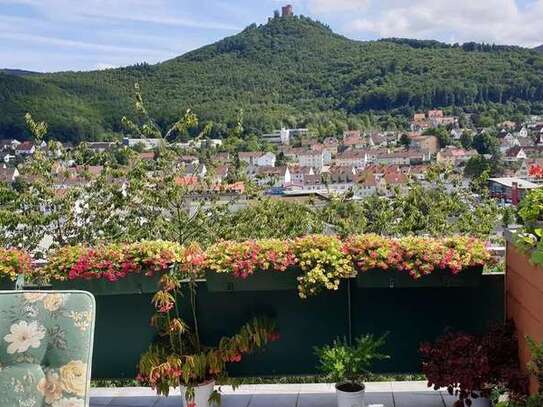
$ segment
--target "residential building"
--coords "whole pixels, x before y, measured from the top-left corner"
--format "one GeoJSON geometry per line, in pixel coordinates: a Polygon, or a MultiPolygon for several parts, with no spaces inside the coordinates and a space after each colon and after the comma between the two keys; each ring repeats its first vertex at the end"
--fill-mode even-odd
{"type": "Polygon", "coordinates": [[[266,166],[273,167],[275,166],[276,159],[276,155],[271,152],[241,152],[237,155],[239,156],[239,160],[249,165],[249,166],[264,167],[266,166]]]}
{"type": "Polygon", "coordinates": [[[15,150],[15,154],[18,155],[29,155],[33,154],[35,150],[35,146],[33,142],[29,141],[24,141],[16,146],[15,150]]]}
{"type": "Polygon", "coordinates": [[[124,137],[123,140],[123,145],[127,147],[134,147],[140,144],[146,150],[151,150],[156,148],[160,146],[164,141],[163,139],[159,138],[158,139],[154,138],[134,138],[124,137]]]}
{"type": "Polygon", "coordinates": [[[343,147],[348,148],[354,148],[358,149],[366,147],[367,143],[362,136],[360,131],[356,130],[351,130],[343,132],[343,139],[342,143],[343,147]]]}
{"type": "Polygon", "coordinates": [[[517,161],[524,160],[528,157],[525,151],[522,147],[518,146],[514,146],[506,150],[505,154],[504,155],[504,161],[517,161]]]}
{"type": "Polygon", "coordinates": [[[87,147],[95,152],[101,153],[102,152],[110,151],[118,144],[115,142],[86,142],[87,147]]]}
{"type": "Polygon", "coordinates": [[[312,145],[311,148],[312,151],[322,152],[323,156],[323,165],[327,165],[331,163],[332,159],[332,155],[331,151],[327,148],[325,144],[318,143],[312,145]]]}
{"type": "Polygon", "coordinates": [[[530,190],[543,187],[543,184],[536,184],[530,181],[523,179],[511,177],[504,177],[500,178],[489,178],[489,188],[491,196],[497,199],[499,199],[505,202],[509,202],[515,205],[519,203],[523,196],[530,190]]]}
{"type": "Polygon", "coordinates": [[[274,131],[274,132],[262,135],[263,140],[269,143],[273,144],[277,144],[288,145],[290,142],[290,130],[288,129],[282,128],[282,129],[274,131]]]}
{"type": "Polygon", "coordinates": [[[412,133],[408,135],[410,142],[410,147],[414,149],[427,152],[433,155],[439,151],[439,141],[437,137],[432,135],[419,135],[416,133],[412,133]]]}
{"type": "Polygon", "coordinates": [[[367,150],[349,149],[337,155],[334,160],[335,166],[344,166],[358,168],[363,168],[367,165],[368,161],[368,155],[367,150]]]}
{"type": "Polygon", "coordinates": [[[0,182],[7,183],[13,183],[19,175],[19,172],[17,168],[13,167],[9,167],[4,164],[4,165],[0,166],[0,182]]]}
{"type": "Polygon", "coordinates": [[[362,198],[367,197],[373,195],[377,193],[378,183],[376,175],[369,171],[365,170],[357,174],[356,179],[353,186],[353,193],[355,198],[362,198]]]}
{"type": "Polygon", "coordinates": [[[436,160],[438,163],[442,163],[454,166],[456,166],[467,161],[471,158],[477,156],[478,154],[476,150],[468,150],[452,146],[448,146],[442,149],[437,153],[436,160]]]}
{"type": "Polygon", "coordinates": [[[314,151],[309,149],[302,152],[297,155],[298,160],[298,164],[302,167],[309,167],[313,168],[318,169],[322,168],[324,164],[324,151],[314,151]]]}

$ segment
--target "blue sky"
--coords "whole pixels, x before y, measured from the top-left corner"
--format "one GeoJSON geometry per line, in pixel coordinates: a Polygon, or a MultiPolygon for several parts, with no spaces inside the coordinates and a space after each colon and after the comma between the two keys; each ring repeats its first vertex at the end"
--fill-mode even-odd
{"type": "MultiPolygon", "coordinates": [[[[45,71],[102,69],[127,65],[145,61],[151,63],[162,61],[236,33],[251,23],[265,23],[268,17],[286,1],[266,0],[0,0],[0,67],[45,71]]],[[[351,38],[366,40],[392,36],[431,39],[449,42],[482,41],[494,43],[533,46],[543,44],[543,0],[292,0],[296,13],[313,17],[329,24],[334,30],[351,38]]]]}

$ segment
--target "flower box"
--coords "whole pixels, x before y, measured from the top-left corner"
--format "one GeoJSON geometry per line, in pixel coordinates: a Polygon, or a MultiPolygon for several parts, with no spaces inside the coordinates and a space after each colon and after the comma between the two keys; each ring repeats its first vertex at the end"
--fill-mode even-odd
{"type": "Polygon", "coordinates": [[[0,290],[15,290],[16,282],[7,277],[4,277],[0,278],[0,290]]]}
{"type": "Polygon", "coordinates": [[[267,271],[258,271],[250,275],[245,279],[235,277],[229,273],[206,272],[207,287],[210,292],[254,291],[268,291],[291,290],[296,290],[298,286],[298,282],[297,277],[300,275],[298,270],[289,270],[281,272],[267,271]]]}
{"type": "Polygon", "coordinates": [[[363,288],[418,288],[441,287],[475,287],[480,284],[483,268],[482,266],[476,266],[467,268],[455,275],[446,270],[438,270],[428,275],[415,279],[410,276],[407,272],[394,270],[370,270],[366,272],[359,271],[356,278],[358,287],[363,288]]]}
{"type": "Polygon", "coordinates": [[[149,277],[142,273],[136,273],[113,283],[105,279],[96,279],[90,280],[80,279],[52,282],[53,289],[62,290],[81,290],[88,291],[96,295],[123,295],[134,294],[153,293],[158,291],[160,275],[156,273],[153,277],[149,277]]]}

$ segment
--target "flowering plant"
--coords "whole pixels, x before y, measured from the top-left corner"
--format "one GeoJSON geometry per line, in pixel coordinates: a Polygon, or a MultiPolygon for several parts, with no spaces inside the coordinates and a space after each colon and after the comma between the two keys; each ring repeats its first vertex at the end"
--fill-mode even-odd
{"type": "Polygon", "coordinates": [[[354,271],[349,257],[344,254],[343,249],[343,245],[340,239],[334,236],[314,235],[307,236],[295,239],[292,243],[292,249],[298,261],[298,265],[304,275],[298,277],[299,284],[298,287],[300,298],[306,298],[311,295],[315,295],[324,288],[331,290],[337,290],[342,279],[351,277],[354,271]]]}
{"type": "Polygon", "coordinates": [[[351,258],[356,269],[362,272],[374,269],[403,271],[408,273],[412,278],[417,279],[429,274],[438,269],[448,270],[455,275],[467,267],[480,266],[492,261],[492,257],[482,241],[470,237],[460,236],[440,239],[421,237],[406,237],[398,239],[391,239],[371,234],[351,237],[345,241],[343,249],[351,258]]]}
{"type": "MultiPolygon", "coordinates": [[[[266,239],[240,242],[230,241],[221,241],[204,250],[196,244],[184,247],[176,243],[161,241],[147,241],[125,244],[102,245],[94,248],[83,246],[64,246],[49,256],[47,265],[39,272],[45,277],[56,280],[77,279],[104,279],[114,282],[136,273],[142,273],[149,277],[173,269],[184,272],[189,269],[201,276],[207,271],[218,273],[228,273],[237,278],[246,279],[258,272],[297,272],[299,295],[303,298],[316,294],[323,289],[337,290],[342,279],[352,277],[355,271],[363,272],[375,269],[404,271],[416,280],[437,270],[449,270],[453,275],[468,267],[482,265],[493,260],[483,242],[473,238],[462,236],[438,239],[423,237],[406,237],[394,239],[371,234],[352,236],[343,241],[336,236],[310,235],[292,240],[266,239]]],[[[12,268],[11,273],[19,273],[12,268]]]]}
{"type": "Polygon", "coordinates": [[[529,176],[540,179],[543,178],[543,169],[540,165],[536,164],[534,164],[530,166],[529,171],[529,176]]]}
{"type": "MultiPolygon", "coordinates": [[[[156,311],[150,323],[158,330],[158,342],[154,344],[141,356],[138,367],[138,381],[151,386],[159,394],[168,395],[171,387],[176,387],[180,384],[185,387],[185,400],[193,403],[195,386],[226,376],[226,363],[237,363],[241,361],[244,354],[250,353],[280,338],[273,322],[265,318],[255,318],[243,326],[236,336],[222,338],[216,347],[204,346],[200,340],[195,309],[195,280],[201,270],[203,263],[200,254],[192,248],[190,256],[193,260],[185,262],[180,268],[176,266],[160,277],[160,289],[154,296],[152,301],[156,311]],[[194,326],[190,328],[181,318],[177,300],[183,280],[188,283],[192,309],[194,326]]],[[[214,390],[209,401],[218,401],[220,394],[214,390]]]]}
{"type": "MultiPolygon", "coordinates": [[[[51,256],[45,269],[45,273],[55,280],[94,279],[104,279],[113,282],[126,277],[132,273],[145,273],[148,277],[167,270],[174,264],[181,263],[188,260],[183,246],[171,242],[159,241],[144,241],[125,245],[115,244],[105,245],[92,248],[81,246],[66,246],[61,248],[51,256]]],[[[201,257],[203,263],[203,254],[199,253],[201,257]]]]}
{"type": "Polygon", "coordinates": [[[207,251],[208,255],[207,268],[212,271],[219,273],[230,273],[236,277],[245,279],[257,271],[285,271],[296,263],[296,259],[289,246],[289,242],[277,239],[267,239],[256,241],[252,240],[243,242],[223,241],[211,246],[207,251]]]}
{"type": "Polygon", "coordinates": [[[495,386],[502,386],[520,394],[525,391],[526,381],[519,368],[517,343],[511,323],[493,328],[486,335],[478,336],[462,332],[451,332],[437,339],[436,343],[423,343],[420,348],[423,361],[422,369],[427,378],[429,387],[433,386],[436,390],[445,386],[451,395],[456,395],[459,399],[457,406],[471,405],[471,398],[488,397],[495,386]]]}
{"type": "Polygon", "coordinates": [[[0,249],[0,276],[7,277],[14,282],[19,274],[23,274],[27,275],[32,272],[31,259],[27,253],[16,249],[0,249]]]}

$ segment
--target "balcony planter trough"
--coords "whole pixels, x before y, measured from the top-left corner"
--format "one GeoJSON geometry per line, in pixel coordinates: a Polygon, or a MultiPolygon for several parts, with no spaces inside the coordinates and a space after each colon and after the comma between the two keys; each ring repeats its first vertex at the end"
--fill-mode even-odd
{"type": "Polygon", "coordinates": [[[0,290],[14,290],[15,288],[16,282],[7,277],[3,277],[1,278],[0,279],[0,290]]]}
{"type": "Polygon", "coordinates": [[[153,293],[158,291],[158,283],[161,275],[155,274],[152,278],[142,273],[130,275],[113,283],[103,279],[87,280],[81,279],[61,281],[56,281],[52,283],[52,288],[60,290],[81,290],[88,291],[95,295],[123,295],[134,294],[153,293]]]}
{"type": "Polygon", "coordinates": [[[468,267],[456,275],[447,270],[437,270],[430,274],[414,280],[407,272],[394,270],[382,270],[378,269],[366,271],[359,271],[356,278],[358,288],[420,288],[443,287],[475,287],[479,286],[481,281],[483,268],[482,266],[468,267]]]}
{"type": "Polygon", "coordinates": [[[255,291],[269,291],[292,290],[296,290],[298,285],[297,277],[300,275],[297,269],[289,269],[283,272],[269,271],[258,271],[244,279],[235,277],[229,273],[206,272],[207,287],[209,292],[255,291]]]}

